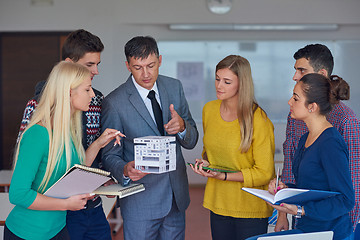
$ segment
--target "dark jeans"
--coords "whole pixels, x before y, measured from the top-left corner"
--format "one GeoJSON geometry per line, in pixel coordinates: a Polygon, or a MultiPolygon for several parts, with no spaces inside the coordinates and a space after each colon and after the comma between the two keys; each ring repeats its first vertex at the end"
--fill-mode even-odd
{"type": "MultiPolygon", "coordinates": [[[[68,231],[66,227],[66,225],[57,235],[50,239],[53,240],[70,240],[70,235],[69,237],[68,231]]],[[[24,240],[24,239],[19,237],[10,231],[5,224],[4,229],[4,240],[24,240]]]]}
{"type": "Polygon", "coordinates": [[[212,239],[215,240],[224,240],[222,239],[231,240],[231,239],[238,240],[243,240],[249,237],[254,236],[261,234],[267,233],[268,225],[268,218],[237,218],[219,215],[214,213],[210,211],[210,216],[212,239]]]}
{"type": "Polygon", "coordinates": [[[108,222],[104,213],[102,205],[94,208],[90,208],[77,211],[67,211],[67,216],[66,223],[71,239],[78,240],[111,240],[111,231],[110,226],[108,222]]]}

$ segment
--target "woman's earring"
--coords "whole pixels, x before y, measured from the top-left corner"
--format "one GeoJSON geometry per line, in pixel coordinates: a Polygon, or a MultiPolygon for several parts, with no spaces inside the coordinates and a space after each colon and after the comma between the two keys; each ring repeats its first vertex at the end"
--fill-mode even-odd
{"type": "Polygon", "coordinates": [[[308,110],[310,114],[312,111],[311,109],[308,110]]]}

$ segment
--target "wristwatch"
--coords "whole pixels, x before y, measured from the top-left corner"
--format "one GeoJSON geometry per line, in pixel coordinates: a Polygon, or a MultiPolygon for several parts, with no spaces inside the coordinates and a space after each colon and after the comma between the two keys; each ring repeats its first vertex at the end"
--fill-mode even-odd
{"type": "Polygon", "coordinates": [[[302,211],[303,213],[302,206],[300,205],[296,205],[297,207],[297,214],[293,216],[296,218],[301,218],[302,216],[302,211]]]}

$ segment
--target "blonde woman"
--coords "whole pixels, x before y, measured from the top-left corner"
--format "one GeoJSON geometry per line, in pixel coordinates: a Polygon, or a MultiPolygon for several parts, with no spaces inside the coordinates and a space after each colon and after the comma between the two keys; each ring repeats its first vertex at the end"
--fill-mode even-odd
{"type": "Polygon", "coordinates": [[[272,208],[262,200],[241,190],[242,186],[263,189],[267,189],[268,184],[274,175],[274,130],[273,125],[265,113],[258,105],[255,100],[253,83],[250,65],[246,59],[240,56],[229,55],[217,64],[215,84],[217,100],[209,102],[203,107],[203,124],[204,136],[203,159],[197,159],[195,164],[192,168],[194,172],[208,178],[205,191],[203,206],[210,210],[211,231],[213,239],[244,239],[248,237],[267,232],[267,219],[272,213],[272,208]],[[235,170],[235,173],[227,173],[205,170],[201,168],[210,164],[235,170]]]}
{"type": "Polygon", "coordinates": [[[56,65],[50,74],[38,106],[28,126],[24,132],[17,146],[14,161],[14,170],[9,195],[10,202],[15,206],[6,220],[4,232],[4,239],[69,239],[66,227],[66,210],[80,210],[92,196],[88,194],[77,195],[66,199],[58,199],[45,196],[42,194],[63,175],[73,164],[83,164],[90,165],[100,149],[116,137],[116,143],[120,143],[119,132],[108,128],[85,152],[82,146],[81,111],[87,111],[91,100],[94,95],[91,85],[91,75],[87,68],[79,64],[63,61],[56,65]]]}

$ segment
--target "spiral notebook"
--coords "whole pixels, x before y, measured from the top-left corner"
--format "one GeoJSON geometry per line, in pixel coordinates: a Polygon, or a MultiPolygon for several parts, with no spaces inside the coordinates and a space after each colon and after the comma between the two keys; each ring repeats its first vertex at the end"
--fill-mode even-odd
{"type": "Polygon", "coordinates": [[[59,198],[67,198],[71,196],[80,194],[91,193],[102,185],[108,181],[112,179],[110,172],[105,171],[101,169],[88,167],[83,165],[76,164],[71,168],[53,185],[43,194],[50,197],[59,198]]]}
{"type": "Polygon", "coordinates": [[[129,185],[125,186],[123,186],[119,184],[114,184],[107,186],[102,186],[96,189],[96,190],[92,192],[99,195],[106,195],[119,196],[119,198],[123,198],[130,195],[146,190],[143,184],[137,183],[130,183],[129,185]]]}

